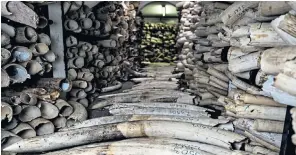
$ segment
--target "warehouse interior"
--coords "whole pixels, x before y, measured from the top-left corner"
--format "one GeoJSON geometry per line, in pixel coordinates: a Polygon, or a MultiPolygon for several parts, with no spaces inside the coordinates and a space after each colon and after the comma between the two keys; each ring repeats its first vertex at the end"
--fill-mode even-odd
{"type": "Polygon", "coordinates": [[[34,154],[59,155],[99,155],[178,155],[182,154],[207,155],[292,155],[296,154],[296,77],[296,1],[290,1],[21,1],[1,1],[1,154],[9,155],[34,154]]]}

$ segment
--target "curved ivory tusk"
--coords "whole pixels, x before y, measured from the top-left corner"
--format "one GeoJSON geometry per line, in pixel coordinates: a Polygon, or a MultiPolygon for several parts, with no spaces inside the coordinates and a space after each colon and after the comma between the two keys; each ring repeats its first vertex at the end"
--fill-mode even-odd
{"type": "Polygon", "coordinates": [[[286,62],[284,67],[283,72],[284,74],[290,77],[292,77],[296,79],[296,60],[294,60],[286,62]]]}
{"type": "Polygon", "coordinates": [[[264,51],[261,57],[261,63],[260,61],[261,66],[261,70],[267,74],[276,75],[284,68],[284,65],[287,61],[292,60],[296,57],[296,53],[293,46],[289,46],[287,47],[283,47],[271,48],[264,51]]]}
{"type": "Polygon", "coordinates": [[[17,142],[18,141],[22,140],[22,138],[17,135],[5,130],[1,129],[1,148],[4,149],[8,146],[10,146],[12,144],[17,142]]]}
{"type": "Polygon", "coordinates": [[[36,95],[29,93],[22,92],[20,96],[21,102],[24,104],[32,105],[36,105],[37,103],[37,99],[36,95]]]}
{"type": "Polygon", "coordinates": [[[15,128],[10,131],[15,134],[16,134],[21,137],[24,138],[31,138],[36,136],[36,131],[27,123],[22,123],[18,124],[15,128]]]}
{"type": "Polygon", "coordinates": [[[18,117],[20,121],[24,122],[28,122],[32,120],[41,116],[41,112],[39,108],[35,106],[28,106],[23,109],[22,110],[18,117]]]}
{"type": "Polygon", "coordinates": [[[246,119],[238,119],[233,122],[235,126],[236,127],[240,129],[245,130],[250,133],[254,136],[276,147],[279,149],[281,144],[281,140],[282,138],[281,134],[272,133],[266,132],[258,132],[253,129],[254,127],[254,120],[246,119]]]}
{"type": "Polygon", "coordinates": [[[234,85],[239,88],[246,91],[247,92],[253,94],[260,94],[260,89],[245,82],[239,79],[235,76],[229,71],[226,71],[225,73],[229,78],[232,81],[233,85],[234,85]]]}
{"type": "Polygon", "coordinates": [[[269,149],[259,146],[254,146],[247,144],[245,146],[245,151],[251,152],[255,154],[259,154],[272,155],[278,155],[278,152],[275,152],[269,149]]]}
{"type": "Polygon", "coordinates": [[[271,106],[282,107],[286,107],[286,105],[278,103],[279,102],[276,102],[271,98],[263,96],[255,95],[250,94],[241,92],[238,92],[234,94],[234,100],[238,100],[244,103],[245,104],[249,104],[264,105],[271,106]]]}
{"type": "Polygon", "coordinates": [[[116,85],[108,87],[102,88],[101,92],[103,93],[117,90],[121,88],[122,87],[122,83],[118,81],[117,81],[116,85]]]}
{"type": "Polygon", "coordinates": [[[43,118],[37,118],[29,122],[28,123],[35,129],[38,136],[54,133],[54,128],[55,130],[53,123],[50,121],[43,118]]]}
{"type": "Polygon", "coordinates": [[[258,6],[259,2],[236,2],[231,5],[225,10],[221,13],[220,17],[222,21],[225,25],[230,26],[236,21],[243,16],[243,12],[250,8],[254,8],[258,6]]]}
{"type": "Polygon", "coordinates": [[[3,121],[7,119],[8,123],[9,122],[12,120],[13,116],[13,110],[11,106],[7,103],[5,102],[1,102],[1,121],[3,121]]]}
{"type": "Polygon", "coordinates": [[[284,126],[284,122],[280,121],[275,121],[259,119],[256,119],[254,122],[254,130],[261,132],[268,132],[279,133],[283,133],[284,126]]]}
{"type": "Polygon", "coordinates": [[[18,124],[19,122],[14,116],[11,121],[6,124],[2,126],[3,129],[8,130],[14,129],[18,124]]]}
{"type": "Polygon", "coordinates": [[[111,139],[118,138],[146,137],[155,137],[176,138],[186,140],[203,142],[206,143],[223,147],[224,148],[230,148],[232,143],[239,142],[245,139],[245,137],[238,134],[213,127],[197,124],[176,122],[164,121],[138,121],[136,122],[128,122],[124,123],[114,124],[84,128],[62,132],[58,132],[48,135],[41,136],[29,139],[23,140],[12,145],[4,149],[4,151],[17,152],[39,152],[48,151],[56,149],[61,149],[67,147],[74,146],[111,139]],[[34,141],[36,143],[29,143],[34,141]]]}
{"type": "Polygon", "coordinates": [[[223,106],[227,109],[226,110],[234,113],[236,117],[245,118],[251,118],[255,119],[257,118],[262,119],[273,120],[284,121],[285,119],[285,114],[286,108],[280,107],[265,106],[253,105],[244,105],[240,106],[232,104],[228,104],[223,106]]]}
{"type": "Polygon", "coordinates": [[[65,128],[66,126],[67,119],[65,117],[59,116],[60,117],[56,117],[52,122],[54,124],[55,128],[60,129],[61,128],[65,128]]]}
{"type": "Polygon", "coordinates": [[[9,25],[5,23],[1,23],[1,31],[5,32],[5,33],[11,37],[15,37],[16,33],[16,31],[14,27],[9,25]]]}
{"type": "Polygon", "coordinates": [[[10,20],[30,26],[34,28],[37,28],[38,15],[29,7],[22,2],[18,1],[13,2],[11,1],[5,1],[1,2],[1,11],[2,15],[10,20]]]}
{"type": "Polygon", "coordinates": [[[73,125],[76,122],[80,122],[86,120],[88,116],[88,114],[85,107],[81,104],[77,102],[73,101],[68,101],[68,103],[72,106],[74,110],[72,114],[67,118],[67,125],[68,127],[73,125]]]}
{"type": "Polygon", "coordinates": [[[229,81],[229,79],[226,75],[221,72],[217,70],[212,67],[209,67],[207,71],[207,73],[211,74],[211,75],[216,77],[219,78],[219,79],[224,81],[227,82],[229,81]]]}
{"type": "Polygon", "coordinates": [[[37,106],[38,107],[39,107],[41,112],[41,116],[46,119],[52,119],[58,116],[59,112],[59,109],[54,105],[50,103],[42,101],[40,101],[37,106]]]}
{"type": "Polygon", "coordinates": [[[288,76],[284,74],[281,73],[279,74],[275,77],[274,86],[279,89],[284,91],[294,96],[296,96],[296,79],[288,76]]]}
{"type": "Polygon", "coordinates": [[[38,41],[37,39],[38,43],[44,43],[48,46],[52,45],[51,44],[51,40],[50,37],[46,34],[44,33],[40,33],[42,34],[38,34],[38,41]]]}
{"type": "MultiPolygon", "coordinates": [[[[290,31],[294,30],[292,29],[294,28],[286,27],[287,24],[288,25],[288,23],[286,24],[285,25],[286,20],[289,22],[288,19],[293,15],[289,14],[285,14],[287,15],[283,15],[275,19],[271,22],[271,25],[273,28],[283,40],[287,43],[291,45],[296,45],[296,38],[294,36],[290,35],[294,33],[290,31]],[[286,19],[284,18],[288,18],[286,19]],[[289,34],[290,32],[291,34],[289,34]],[[283,28],[280,28],[281,27],[283,28]]],[[[289,24],[289,25],[291,24],[292,26],[292,23],[290,23],[289,24]]]]}
{"type": "Polygon", "coordinates": [[[77,123],[70,127],[62,129],[58,131],[65,131],[70,130],[87,127],[99,125],[110,124],[123,122],[130,121],[142,121],[146,120],[153,121],[172,121],[181,122],[194,123],[206,125],[211,126],[216,126],[220,124],[224,124],[230,121],[226,119],[215,119],[203,117],[189,117],[179,116],[159,115],[116,115],[114,116],[110,116],[95,118],[83,121],[84,122],[77,123]]]}
{"type": "Polygon", "coordinates": [[[179,116],[196,117],[200,117],[204,116],[205,117],[209,117],[209,114],[206,112],[189,110],[181,109],[164,108],[154,107],[156,108],[146,107],[125,107],[127,108],[109,109],[109,112],[114,115],[153,115],[162,115],[179,116]]]}
{"type": "MultiPolygon", "coordinates": [[[[150,139],[146,140],[142,139],[129,139],[131,140],[126,140],[114,142],[101,143],[97,144],[93,144],[85,146],[77,147],[70,149],[58,151],[50,153],[47,154],[50,155],[61,155],[66,153],[67,154],[91,154],[97,152],[97,153],[109,155],[114,154],[126,154],[133,155],[142,154],[140,153],[144,151],[147,155],[161,154],[164,155],[176,155],[180,153],[178,152],[189,152],[200,155],[208,155],[212,154],[202,151],[199,147],[195,147],[188,144],[183,144],[184,142],[179,140],[178,142],[170,143],[163,141],[155,141],[154,139],[150,139]]],[[[227,152],[228,153],[226,149],[219,149],[219,151],[224,150],[221,152],[227,152]]]]}
{"type": "Polygon", "coordinates": [[[36,32],[33,28],[26,26],[24,27],[18,27],[16,30],[16,35],[15,39],[17,43],[33,43],[37,41],[37,38],[38,36],[36,32]]]}
{"type": "Polygon", "coordinates": [[[237,58],[235,58],[229,61],[229,64],[228,69],[233,73],[238,73],[248,71],[255,69],[259,69],[260,67],[260,57],[262,52],[255,52],[253,53],[241,56],[237,58]]]}
{"type": "Polygon", "coordinates": [[[115,103],[110,107],[108,108],[111,109],[125,108],[140,107],[157,108],[164,108],[181,109],[187,110],[200,111],[212,111],[209,109],[192,105],[176,103],[156,103],[146,103],[142,102],[140,103],[115,103]]]}
{"type": "Polygon", "coordinates": [[[281,15],[287,13],[290,9],[291,11],[291,8],[287,3],[283,1],[278,1],[280,2],[260,2],[258,8],[258,13],[259,11],[260,15],[265,16],[272,16],[281,15]]]}

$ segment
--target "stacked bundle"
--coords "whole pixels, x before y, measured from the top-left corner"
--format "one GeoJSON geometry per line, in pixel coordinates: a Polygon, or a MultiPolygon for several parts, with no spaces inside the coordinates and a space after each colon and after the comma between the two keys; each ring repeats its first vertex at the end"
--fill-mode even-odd
{"type": "MultiPolygon", "coordinates": [[[[117,80],[125,79],[130,75],[142,76],[143,75],[133,70],[139,68],[139,64],[133,61],[139,54],[131,55],[128,53],[137,52],[136,48],[132,49],[132,45],[126,46],[122,46],[126,41],[135,39],[137,29],[135,24],[128,25],[128,22],[135,23],[135,10],[131,8],[132,4],[125,8],[119,3],[102,3],[94,8],[98,14],[103,16],[102,11],[107,20],[94,17],[93,14],[88,6],[94,5],[89,2],[82,3],[78,2],[64,2],[64,13],[68,12],[64,25],[67,31],[73,34],[65,38],[65,44],[67,48],[65,52],[67,63],[67,79],[57,78],[42,78],[32,83],[28,80],[30,88],[16,87],[7,88],[2,91],[1,106],[2,135],[2,148],[3,148],[23,138],[30,138],[53,133],[58,129],[71,126],[74,123],[86,120],[88,116],[87,111],[88,104],[99,94],[95,91],[102,92],[108,92],[121,87],[121,83],[117,80]],[[77,40],[76,36],[79,31],[78,37],[82,34],[90,36],[98,36],[98,40],[88,42],[77,40]],[[67,101],[59,99],[60,91],[69,92],[69,98],[67,101]],[[108,23],[110,18],[112,24],[108,23]],[[115,5],[115,10],[111,8],[115,5]],[[102,25],[99,29],[97,25],[102,25]]],[[[1,47],[2,45],[1,53],[2,57],[1,62],[3,68],[1,71],[2,76],[1,83],[1,87],[8,87],[11,83],[24,83],[28,77],[35,75],[42,75],[51,71],[52,67],[51,63],[55,61],[56,57],[54,53],[50,50],[51,41],[48,35],[41,32],[48,32],[47,19],[41,16],[38,17],[34,11],[43,14],[46,12],[39,6],[45,3],[36,3],[8,2],[3,2],[2,6],[6,6],[8,10],[1,10],[5,17],[10,19],[1,24],[1,47]],[[16,24],[16,28],[10,26],[16,24]]]]}
{"type": "Polygon", "coordinates": [[[58,91],[54,90],[48,91],[42,88],[28,88],[20,92],[11,90],[2,92],[5,97],[2,97],[1,110],[2,116],[1,114],[2,127],[3,129],[1,133],[2,135],[2,139],[7,139],[0,145],[4,147],[8,146],[19,140],[24,139],[45,135],[53,133],[57,130],[73,124],[78,121],[78,122],[83,121],[87,119],[87,113],[86,108],[77,102],[73,101],[69,101],[67,102],[63,100],[58,98],[60,94],[58,91]]]}
{"type": "MultiPolygon", "coordinates": [[[[176,71],[184,72],[185,76],[184,80],[189,87],[188,91],[197,95],[195,103],[202,106],[211,107],[222,112],[222,115],[228,115],[236,118],[234,124],[239,133],[243,134],[251,140],[252,144],[248,143],[245,148],[245,151],[256,152],[254,142],[260,143],[260,146],[274,151],[279,151],[281,135],[277,133],[282,133],[286,109],[284,104],[295,105],[296,98],[295,93],[295,61],[296,53],[294,49],[295,41],[293,28],[286,25],[295,25],[295,14],[292,8],[294,3],[277,2],[202,2],[198,4],[195,2],[182,2],[177,4],[181,13],[181,30],[178,37],[177,45],[183,48],[179,57],[180,61],[177,65],[176,71]]],[[[262,153],[269,154],[267,151],[262,153]]]]}
{"type": "MultiPolygon", "coordinates": [[[[133,67],[131,69],[135,71],[139,71],[141,64],[141,60],[142,60],[140,51],[141,35],[141,29],[143,22],[143,21],[142,17],[137,14],[137,10],[138,8],[139,2],[123,2],[126,3],[122,5],[124,5],[125,12],[124,16],[127,21],[129,25],[128,31],[129,37],[129,38],[125,44],[123,45],[123,49],[124,48],[127,50],[129,63],[131,63],[133,64],[129,67],[133,67]]],[[[126,74],[125,80],[127,80],[128,75],[135,76],[135,74],[126,74]]]]}
{"type": "Polygon", "coordinates": [[[55,60],[55,55],[50,49],[51,40],[49,36],[44,33],[44,29],[47,25],[48,21],[44,16],[39,16],[34,12],[39,9],[37,8],[34,10],[34,5],[27,3],[27,5],[21,2],[1,2],[1,6],[7,6],[2,8],[2,16],[5,17],[2,21],[1,26],[1,87],[7,87],[11,84],[18,83],[22,83],[31,78],[31,76],[39,75],[43,75],[52,71],[52,64],[55,60]],[[19,7],[23,8],[21,10],[15,9],[19,7]],[[30,17],[37,19],[32,21],[30,17]],[[23,16],[24,12],[26,12],[26,17],[23,16]]]}
{"type": "Polygon", "coordinates": [[[176,60],[176,56],[177,52],[175,48],[174,49],[175,43],[175,39],[177,30],[175,25],[171,25],[162,23],[145,23],[145,24],[143,28],[143,34],[144,34],[142,39],[141,46],[142,53],[144,54],[145,61],[152,62],[172,62],[176,60]]]}
{"type": "Polygon", "coordinates": [[[132,40],[136,40],[135,33],[137,30],[135,23],[135,12],[133,4],[129,4],[113,2],[102,2],[91,9],[85,4],[81,4],[81,6],[73,10],[68,11],[66,15],[67,19],[65,22],[65,30],[85,34],[90,36],[95,35],[99,41],[88,41],[88,42],[77,39],[74,34],[67,37],[66,42],[67,50],[66,55],[68,59],[67,65],[68,69],[67,74],[69,79],[73,81],[73,90],[70,92],[71,100],[78,101],[82,100],[85,101],[84,105],[88,106],[88,100],[92,102],[95,97],[98,96],[99,92],[106,92],[121,88],[122,85],[120,80],[127,80],[130,74],[134,75],[138,73],[138,72],[133,71],[139,68],[139,63],[133,60],[138,57],[137,49],[132,46],[137,43],[136,42],[129,44],[125,42],[132,40]],[[85,27],[87,21],[93,23],[89,27],[85,27]],[[100,23],[100,29],[97,29],[95,23],[100,23]],[[98,32],[95,34],[85,32],[98,32]],[[93,15],[95,11],[97,15],[93,15]],[[73,25],[77,25],[72,29],[73,25]]]}
{"type": "MultiPolygon", "coordinates": [[[[41,135],[49,134],[54,132],[56,128],[64,127],[67,121],[65,117],[61,114],[60,110],[57,106],[52,104],[56,101],[59,96],[59,91],[66,91],[70,89],[71,85],[66,79],[41,78],[37,83],[31,83],[34,81],[29,78],[39,79],[42,76],[47,77],[51,77],[49,73],[52,71],[52,64],[56,59],[54,52],[50,50],[51,40],[48,34],[48,21],[44,16],[44,8],[40,7],[39,3],[24,2],[1,2],[2,23],[1,24],[1,85],[2,89],[1,100],[1,109],[2,139],[8,139],[0,144],[3,148],[23,138],[29,138],[41,135]],[[52,91],[45,90],[48,80],[61,80],[56,83],[63,84],[70,84],[62,90],[58,87],[52,91]],[[32,88],[23,89],[24,84],[32,88]]],[[[66,116],[70,119],[72,118],[76,119],[76,116],[72,115],[73,107],[71,107],[71,112],[66,116]]]]}

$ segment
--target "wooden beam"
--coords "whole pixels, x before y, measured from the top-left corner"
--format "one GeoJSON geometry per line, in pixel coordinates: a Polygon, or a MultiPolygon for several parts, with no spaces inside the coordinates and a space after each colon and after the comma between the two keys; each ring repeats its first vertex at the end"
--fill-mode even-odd
{"type": "Polygon", "coordinates": [[[56,61],[52,63],[53,67],[53,77],[56,78],[66,78],[65,64],[64,57],[64,45],[63,38],[64,40],[63,33],[63,26],[62,15],[63,17],[61,2],[56,2],[58,3],[53,3],[48,5],[48,9],[49,19],[53,21],[53,24],[50,25],[50,32],[51,46],[51,50],[55,53],[56,57],[56,61]]]}

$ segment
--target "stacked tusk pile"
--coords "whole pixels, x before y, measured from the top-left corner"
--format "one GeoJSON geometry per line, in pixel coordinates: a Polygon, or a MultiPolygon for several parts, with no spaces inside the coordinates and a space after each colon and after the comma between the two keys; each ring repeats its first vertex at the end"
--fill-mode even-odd
{"type": "MultiPolygon", "coordinates": [[[[38,7],[38,4],[27,2],[14,2],[1,2],[2,9],[1,10],[2,15],[1,32],[1,85],[2,89],[1,100],[1,122],[2,126],[1,135],[1,146],[5,147],[19,140],[53,133],[58,128],[64,127],[64,125],[57,127],[53,121],[59,116],[59,109],[53,104],[59,96],[59,91],[63,91],[59,84],[62,84],[64,79],[41,78],[49,75],[52,71],[52,64],[57,59],[54,53],[51,49],[51,39],[48,35],[47,27],[49,21],[43,16],[36,15],[36,12],[42,12],[42,8],[38,7]],[[52,82],[57,83],[52,90],[46,90],[41,87],[52,82]],[[31,84],[33,80],[28,80],[31,78],[41,79],[39,82],[31,84]],[[30,88],[23,88],[28,83],[30,88]]],[[[70,90],[71,83],[64,82],[68,84],[65,90],[70,90]]]]}
{"type": "MultiPolygon", "coordinates": [[[[69,92],[69,101],[58,99],[59,92],[51,92],[41,89],[28,89],[21,92],[6,91],[1,104],[1,120],[7,122],[1,131],[2,148],[4,152],[21,153],[44,153],[49,155],[82,154],[103,154],[112,155],[127,154],[136,155],[145,153],[150,155],[161,154],[167,155],[188,154],[211,155],[259,154],[274,155],[279,154],[287,105],[295,106],[296,100],[295,33],[295,2],[191,2],[187,1],[176,4],[181,16],[176,45],[181,50],[178,57],[179,61],[175,70],[176,74],[170,74],[174,66],[149,66],[145,68],[146,73],[139,72],[137,59],[140,54],[134,43],[124,44],[128,40],[137,40],[136,27],[141,22],[134,17],[137,3],[102,2],[98,4],[78,2],[63,2],[63,9],[68,17],[65,23],[66,30],[70,32],[103,38],[95,42],[87,42],[77,39],[74,34],[67,37],[68,77],[72,82],[73,89],[69,92]],[[122,86],[119,80],[127,80],[129,75],[141,77],[130,79],[137,84],[130,89],[116,94],[102,95],[94,92],[107,92],[118,89],[122,86]],[[107,115],[87,120],[86,107],[90,109],[98,109],[108,111],[107,115]]],[[[42,46],[34,43],[35,53],[42,55],[42,46]]],[[[295,109],[290,110],[293,120],[293,130],[295,127],[295,109]]],[[[42,79],[43,87],[54,85],[47,80],[42,79]]],[[[8,16],[10,10],[8,1],[5,15],[8,16]]],[[[4,56],[11,54],[3,49],[4,56]]],[[[295,134],[291,139],[296,145],[295,134]]],[[[16,61],[21,62],[21,57],[16,61]]]]}
{"type": "MultiPolygon", "coordinates": [[[[70,100],[76,101],[88,108],[88,102],[92,102],[99,93],[103,93],[113,91],[121,88],[122,86],[120,81],[127,80],[130,74],[137,76],[136,74],[140,64],[137,60],[139,56],[137,45],[138,40],[137,31],[140,31],[137,27],[139,22],[136,18],[136,8],[134,4],[127,2],[102,2],[95,6],[90,8],[88,3],[83,3],[78,7],[73,10],[65,8],[68,2],[64,2],[64,9],[67,10],[64,26],[67,31],[74,33],[74,34],[67,37],[66,42],[67,49],[66,56],[68,58],[67,67],[68,67],[67,74],[68,78],[73,81],[73,88],[70,93],[70,100]],[[77,34],[82,34],[86,36],[94,37],[98,40],[83,40],[83,37],[75,37],[77,34]]],[[[71,2],[71,7],[75,2],[71,2]]]]}
{"type": "Polygon", "coordinates": [[[3,6],[2,14],[5,19],[1,24],[1,87],[7,87],[11,84],[22,83],[34,76],[38,75],[41,76],[52,71],[52,64],[55,60],[55,55],[50,49],[51,40],[48,34],[42,33],[37,33],[36,29],[43,30],[47,26],[47,22],[43,22],[48,20],[42,16],[38,17],[39,16],[35,13],[36,9],[35,10],[29,7],[30,2],[25,4],[22,2],[1,2],[1,6],[3,6]],[[8,12],[5,13],[5,6],[6,8],[8,12]]]}
{"type": "MultiPolygon", "coordinates": [[[[241,121],[230,117],[219,116],[218,118],[214,115],[215,111],[208,108],[194,105],[193,98],[189,93],[179,91],[176,79],[181,77],[181,74],[177,74],[171,75],[170,70],[173,70],[173,66],[150,67],[145,68],[149,75],[158,74],[154,79],[135,78],[138,84],[131,89],[121,93],[117,94],[104,95],[99,97],[100,101],[93,105],[92,108],[103,108],[113,115],[95,118],[76,123],[69,127],[62,128],[56,133],[20,140],[5,147],[3,151],[23,153],[37,153],[45,152],[52,155],[67,154],[88,154],[95,153],[118,154],[137,154],[144,150],[145,154],[177,154],[181,151],[196,154],[208,155],[213,154],[247,154],[249,153],[233,146],[240,146],[247,143],[247,136],[235,132],[233,123],[237,126],[247,127],[256,134],[277,144],[278,139],[272,139],[264,132],[260,132],[252,129],[241,121]],[[114,141],[117,139],[127,139],[120,141],[114,141]],[[111,139],[113,142],[103,142],[111,139]],[[96,142],[102,142],[104,143],[90,144],[96,142]]],[[[260,144],[253,144],[248,144],[248,151],[272,154],[276,154],[276,152],[265,148],[260,144]]],[[[257,125],[260,131],[265,130],[257,125]]],[[[252,122],[255,126],[256,122],[252,122]]]]}
{"type": "Polygon", "coordinates": [[[172,24],[156,23],[145,23],[143,27],[143,38],[141,44],[141,50],[144,55],[144,57],[145,61],[150,62],[174,62],[177,58],[177,51],[174,46],[175,46],[175,41],[177,30],[177,29],[176,25],[172,24]]]}
{"type": "MultiPolygon", "coordinates": [[[[180,13],[180,31],[177,37],[177,46],[182,48],[175,71],[183,73],[186,76],[179,82],[186,85],[187,91],[197,95],[194,102],[198,105],[213,108],[222,112],[222,115],[233,117],[235,129],[240,133],[251,139],[251,143],[260,143],[260,147],[278,152],[280,147],[281,137],[286,111],[286,105],[290,105],[295,106],[296,101],[295,86],[296,79],[295,74],[295,64],[296,60],[295,43],[296,38],[294,32],[290,26],[295,25],[295,10],[293,10],[293,3],[286,2],[181,2],[176,5],[180,13]]],[[[249,145],[243,149],[250,152],[257,153],[255,147],[249,145]]],[[[266,152],[262,154],[270,154],[266,152]]]]}
{"type": "Polygon", "coordinates": [[[75,122],[79,122],[83,121],[87,119],[87,112],[85,107],[81,106],[78,102],[72,101],[67,102],[61,99],[58,99],[60,94],[58,90],[53,90],[49,91],[42,88],[27,88],[22,91],[18,91],[8,90],[2,91],[1,106],[1,115],[2,129],[1,134],[8,134],[5,136],[0,137],[2,141],[1,146],[5,147],[13,143],[22,139],[32,138],[33,137],[51,134],[59,129],[64,127],[69,126],[75,122]]]}
{"type": "Polygon", "coordinates": [[[113,116],[107,116],[91,119],[74,124],[70,127],[63,128],[52,134],[21,140],[4,148],[4,151],[24,153],[41,152],[46,152],[49,154],[73,154],[77,153],[82,154],[98,153],[115,154],[140,154],[137,150],[141,151],[145,150],[145,154],[159,154],[161,152],[165,154],[178,154],[179,151],[190,151],[195,154],[201,154],[205,155],[216,154],[232,154],[236,153],[241,154],[246,152],[238,150],[232,150],[232,145],[239,143],[245,140],[245,136],[233,132],[232,120],[225,117],[211,118],[213,110],[193,105],[193,99],[194,97],[185,92],[178,91],[177,80],[172,80],[175,78],[180,78],[181,74],[172,75],[168,70],[172,70],[174,66],[157,69],[150,67],[146,68],[149,74],[161,73],[153,80],[140,78],[142,80],[133,79],[141,82],[130,90],[121,93],[101,96],[98,98],[102,100],[92,107],[95,108],[104,108],[110,112],[113,116]],[[92,143],[118,139],[126,138],[126,140],[120,141],[91,144],[92,143]]]}

